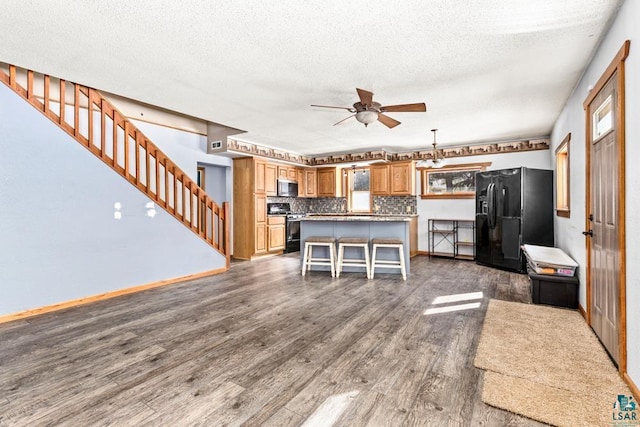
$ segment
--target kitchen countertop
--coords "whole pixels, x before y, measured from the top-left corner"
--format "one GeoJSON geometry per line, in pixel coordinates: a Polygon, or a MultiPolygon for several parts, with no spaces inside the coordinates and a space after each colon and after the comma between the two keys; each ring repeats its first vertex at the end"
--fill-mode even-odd
{"type": "Polygon", "coordinates": [[[360,215],[338,214],[326,214],[316,215],[312,214],[305,217],[300,218],[301,221],[351,221],[374,222],[387,222],[410,221],[412,217],[418,215],[360,215]]]}

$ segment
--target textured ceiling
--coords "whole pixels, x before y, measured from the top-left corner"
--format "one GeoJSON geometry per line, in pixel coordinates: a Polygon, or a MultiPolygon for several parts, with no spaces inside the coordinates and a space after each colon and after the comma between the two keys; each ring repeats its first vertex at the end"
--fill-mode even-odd
{"type": "Polygon", "coordinates": [[[431,128],[439,128],[438,144],[449,145],[548,136],[553,124],[619,4],[619,0],[428,0],[392,1],[388,0],[303,2],[298,0],[264,1],[152,0],[66,1],[26,0],[0,3],[0,61],[26,67],[182,113],[249,131],[238,139],[309,155],[383,149],[394,152],[431,147],[431,128]],[[366,127],[354,119],[332,126],[350,114],[344,110],[312,108],[310,103],[350,107],[357,100],[356,87],[374,92],[374,100],[384,105],[426,102],[427,113],[387,113],[403,123],[392,130],[377,122],[366,127]]]}

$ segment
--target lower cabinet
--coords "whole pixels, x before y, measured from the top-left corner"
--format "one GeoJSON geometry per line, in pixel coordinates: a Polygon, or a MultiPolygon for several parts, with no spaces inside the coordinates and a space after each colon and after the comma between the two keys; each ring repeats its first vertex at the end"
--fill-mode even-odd
{"type": "Polygon", "coordinates": [[[275,251],[284,250],[286,246],[285,231],[285,216],[273,216],[267,218],[267,251],[270,252],[275,251]]]}
{"type": "Polygon", "coordinates": [[[258,223],[255,227],[255,254],[259,254],[267,252],[267,228],[266,224],[262,223],[258,223]]]}

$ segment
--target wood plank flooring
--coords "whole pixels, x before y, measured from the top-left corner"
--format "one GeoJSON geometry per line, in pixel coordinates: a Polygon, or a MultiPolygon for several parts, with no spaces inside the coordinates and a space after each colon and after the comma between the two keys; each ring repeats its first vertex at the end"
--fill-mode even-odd
{"type": "Polygon", "coordinates": [[[0,426],[90,425],[147,426],[165,425],[364,426],[538,426],[542,424],[487,406],[481,402],[482,372],[472,365],[489,298],[530,302],[527,277],[477,265],[472,262],[418,256],[411,260],[411,274],[405,283],[397,275],[381,274],[369,281],[361,273],[346,273],[337,280],[320,271],[300,277],[298,253],[249,262],[234,262],[228,273],[152,290],[0,325],[0,426]],[[437,296],[482,292],[482,299],[433,305],[437,296]],[[457,306],[481,301],[480,307],[425,315],[427,309],[457,306]]]}

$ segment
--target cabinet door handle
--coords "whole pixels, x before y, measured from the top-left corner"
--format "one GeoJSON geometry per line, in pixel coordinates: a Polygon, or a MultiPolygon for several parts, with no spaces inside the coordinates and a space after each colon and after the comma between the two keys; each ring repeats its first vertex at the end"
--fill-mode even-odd
{"type": "Polygon", "coordinates": [[[583,231],[582,234],[586,236],[593,237],[593,230],[591,229],[587,231],[583,231]]]}

